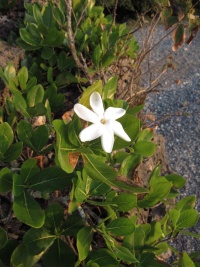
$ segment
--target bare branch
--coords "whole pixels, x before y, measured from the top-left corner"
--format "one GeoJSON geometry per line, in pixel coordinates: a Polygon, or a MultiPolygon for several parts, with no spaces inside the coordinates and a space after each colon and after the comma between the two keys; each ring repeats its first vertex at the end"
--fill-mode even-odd
{"type": "Polygon", "coordinates": [[[83,72],[88,80],[90,84],[92,84],[92,80],[89,74],[88,69],[86,63],[82,63],[77,55],[77,51],[76,51],[74,35],[72,29],[71,21],[72,13],[72,0],[65,0],[66,5],[67,9],[67,34],[68,36],[70,49],[73,57],[78,68],[80,68],[83,72]]]}

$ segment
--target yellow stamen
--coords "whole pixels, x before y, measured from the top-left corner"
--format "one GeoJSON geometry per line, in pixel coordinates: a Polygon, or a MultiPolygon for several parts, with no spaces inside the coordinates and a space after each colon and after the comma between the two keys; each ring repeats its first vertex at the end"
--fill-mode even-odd
{"type": "Polygon", "coordinates": [[[101,123],[104,124],[106,123],[106,121],[103,117],[103,119],[101,119],[101,123]]]}

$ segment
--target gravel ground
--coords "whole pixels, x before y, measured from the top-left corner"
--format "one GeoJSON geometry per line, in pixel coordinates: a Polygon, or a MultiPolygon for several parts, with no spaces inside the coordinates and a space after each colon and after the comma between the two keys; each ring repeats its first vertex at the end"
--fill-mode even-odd
{"type": "MultiPolygon", "coordinates": [[[[181,175],[186,178],[187,182],[186,186],[181,190],[181,196],[197,195],[197,204],[196,208],[200,213],[200,137],[200,75],[200,31],[190,45],[185,45],[174,53],[171,49],[172,45],[171,35],[166,38],[154,49],[148,62],[150,66],[156,66],[157,70],[153,69],[152,76],[157,73],[159,65],[163,66],[164,63],[159,61],[165,55],[171,54],[176,65],[176,69],[172,68],[169,72],[156,88],[156,92],[150,93],[145,104],[145,113],[156,115],[157,132],[162,134],[165,138],[166,142],[166,154],[170,168],[181,175]]],[[[189,252],[192,251],[200,251],[200,240],[181,236],[177,240],[175,244],[181,251],[185,250],[189,252]]],[[[156,42],[162,38],[166,33],[162,26],[158,25],[154,33],[154,41],[156,42]]],[[[143,82],[144,87],[149,85],[149,76],[145,75],[143,82]]],[[[192,230],[200,235],[200,220],[196,227],[192,230]]],[[[137,33],[136,38],[144,37],[146,32],[141,33],[137,33]]],[[[143,66],[147,69],[147,60],[143,66]]]]}

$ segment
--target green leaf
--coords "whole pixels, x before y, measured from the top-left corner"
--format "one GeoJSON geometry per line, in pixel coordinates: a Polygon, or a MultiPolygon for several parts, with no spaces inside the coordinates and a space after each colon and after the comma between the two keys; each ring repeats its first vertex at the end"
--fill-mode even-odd
{"type": "Polygon", "coordinates": [[[72,144],[78,147],[82,146],[81,145],[81,142],[79,136],[80,131],[81,133],[82,127],[79,117],[78,119],[78,116],[74,115],[72,120],[73,121],[69,122],[69,127],[68,136],[69,140],[71,143],[72,144]]]}
{"type": "MultiPolygon", "coordinates": [[[[67,263],[67,267],[74,267],[75,265],[75,255],[71,248],[64,242],[60,239],[57,239],[44,255],[42,258],[44,266],[45,267],[66,267],[66,263],[67,263]]],[[[28,267],[32,266],[30,265],[31,266],[26,266],[28,267]]]]}
{"type": "Polygon", "coordinates": [[[89,255],[89,258],[94,262],[98,264],[100,266],[118,266],[118,262],[116,258],[114,253],[113,253],[109,250],[105,248],[101,248],[103,249],[94,250],[93,249],[89,255]]]}
{"type": "Polygon", "coordinates": [[[82,177],[80,172],[76,173],[78,174],[78,179],[76,183],[75,189],[75,193],[74,195],[76,199],[79,203],[82,203],[86,198],[87,200],[88,194],[89,196],[90,187],[92,179],[87,175],[85,175],[82,177]]]}
{"type": "Polygon", "coordinates": [[[182,254],[179,260],[179,266],[182,267],[195,267],[195,264],[194,263],[187,253],[188,252],[182,252],[182,254]]]}
{"type": "Polygon", "coordinates": [[[117,209],[124,212],[129,211],[135,207],[136,207],[137,203],[137,199],[136,195],[132,194],[125,193],[121,193],[121,194],[113,198],[112,201],[109,201],[113,204],[117,205],[117,209]]]}
{"type": "Polygon", "coordinates": [[[92,227],[88,226],[86,226],[79,231],[77,235],[77,247],[79,255],[79,259],[80,261],[84,260],[87,256],[89,252],[89,250],[92,240],[93,235],[93,231],[92,227]]]}
{"type": "Polygon", "coordinates": [[[41,57],[44,59],[48,59],[47,60],[51,58],[54,54],[55,53],[54,48],[50,47],[48,47],[44,46],[42,49],[41,53],[41,57]]]}
{"type": "Polygon", "coordinates": [[[38,127],[34,132],[32,138],[32,142],[37,151],[40,152],[47,144],[49,136],[49,132],[47,127],[46,125],[42,125],[38,127]]]}
{"type": "Polygon", "coordinates": [[[40,85],[36,85],[30,89],[29,90],[27,96],[27,103],[29,107],[33,107],[38,103],[42,102],[44,97],[44,90],[42,86],[42,85],[38,84],[40,85]]]}
{"type": "Polygon", "coordinates": [[[2,249],[6,244],[8,240],[7,232],[0,226],[0,249],[2,249]]]}
{"type": "Polygon", "coordinates": [[[171,221],[174,229],[175,227],[176,229],[176,225],[178,220],[180,216],[180,212],[178,210],[174,209],[173,209],[169,211],[169,218],[171,221]]]}
{"type": "Polygon", "coordinates": [[[81,217],[77,214],[75,213],[73,213],[69,215],[68,216],[65,222],[63,223],[62,228],[62,232],[64,235],[75,236],[76,236],[80,229],[82,229],[83,225],[83,221],[81,217]]]}
{"type": "Polygon", "coordinates": [[[21,93],[17,90],[13,89],[10,88],[11,91],[13,95],[13,103],[16,109],[25,117],[31,118],[30,117],[30,116],[27,111],[26,108],[27,110],[27,105],[25,100],[21,93]]]}
{"type": "Polygon", "coordinates": [[[33,176],[40,172],[40,168],[38,166],[37,160],[32,158],[27,160],[22,164],[20,171],[20,175],[23,179],[24,181],[24,183],[26,183],[31,180],[33,176]]]}
{"type": "Polygon", "coordinates": [[[134,253],[132,253],[126,248],[122,246],[120,246],[117,244],[115,244],[114,249],[114,251],[118,259],[119,258],[121,260],[125,261],[127,263],[134,263],[138,262],[138,261],[133,254],[134,253]]]}
{"type": "Polygon", "coordinates": [[[120,169],[120,174],[126,176],[128,176],[129,172],[133,170],[140,164],[142,160],[142,156],[138,154],[132,154],[128,156],[122,161],[122,163],[120,169]]]}
{"type": "Polygon", "coordinates": [[[13,205],[13,210],[18,220],[26,224],[35,228],[41,228],[44,223],[44,221],[45,219],[43,210],[41,208],[34,198],[29,195],[25,190],[20,196],[15,197],[13,205]]]}
{"type": "Polygon", "coordinates": [[[186,181],[182,176],[175,174],[168,174],[170,175],[166,175],[165,178],[169,181],[173,183],[173,184],[176,188],[180,188],[184,186],[186,182],[186,181]]]}
{"type": "Polygon", "coordinates": [[[26,66],[22,67],[19,71],[17,76],[19,81],[20,87],[22,90],[26,89],[26,85],[28,80],[28,71],[26,67],[24,67],[26,66]]]}
{"type": "Polygon", "coordinates": [[[5,153],[4,156],[4,161],[6,162],[10,162],[17,159],[20,155],[23,147],[23,143],[21,142],[17,142],[19,143],[12,144],[5,153]]]}
{"type": "Polygon", "coordinates": [[[180,200],[179,201],[176,205],[176,209],[180,211],[190,209],[195,207],[196,203],[196,196],[188,196],[186,197],[185,197],[180,200]]]}
{"type": "Polygon", "coordinates": [[[146,195],[143,199],[138,201],[138,206],[142,208],[146,208],[151,207],[155,205],[160,201],[164,201],[163,200],[169,193],[172,186],[172,183],[170,182],[160,182],[156,183],[151,186],[149,194],[146,195]]]}
{"type": "Polygon", "coordinates": [[[158,240],[162,237],[163,233],[161,227],[161,223],[159,222],[154,221],[152,222],[151,223],[151,230],[147,236],[146,238],[146,242],[144,243],[148,244],[152,244],[153,242],[158,240]]]}
{"type": "Polygon", "coordinates": [[[138,141],[151,141],[152,137],[153,139],[154,134],[152,130],[147,128],[143,130],[139,133],[137,140],[138,141]]]}
{"type": "Polygon", "coordinates": [[[145,141],[139,141],[135,144],[134,148],[136,153],[140,154],[145,157],[148,157],[153,155],[157,147],[157,145],[153,143],[145,141]]]}
{"type": "Polygon", "coordinates": [[[58,203],[55,202],[55,203],[50,204],[45,211],[45,221],[44,225],[50,232],[55,234],[57,235],[60,229],[62,221],[64,216],[64,212],[62,206],[58,203]]]}
{"type": "Polygon", "coordinates": [[[35,255],[35,256],[28,254],[26,249],[25,245],[21,244],[17,246],[13,253],[11,257],[11,261],[12,267],[28,267],[32,266],[36,263],[38,262],[41,257],[41,255],[35,255]]]}
{"type": "Polygon", "coordinates": [[[32,126],[29,122],[24,120],[20,120],[20,121],[17,125],[17,133],[20,140],[23,141],[24,145],[28,146],[29,147],[34,150],[36,150],[36,149],[33,144],[32,141],[32,136],[34,131],[33,130],[32,126]]]}
{"type": "Polygon", "coordinates": [[[129,235],[133,233],[135,229],[135,226],[132,221],[128,218],[118,218],[112,221],[107,225],[105,229],[113,235],[118,236],[124,236],[129,235]]]}
{"type": "Polygon", "coordinates": [[[84,154],[84,157],[86,162],[85,166],[85,170],[90,177],[91,178],[98,181],[105,183],[110,186],[113,187],[115,187],[133,192],[133,193],[137,193],[148,192],[148,190],[144,188],[138,187],[136,187],[132,185],[127,184],[117,179],[117,174],[115,170],[106,164],[102,162],[99,161],[90,155],[88,154],[84,154]]]}
{"type": "Polygon", "coordinates": [[[178,220],[176,226],[177,229],[188,228],[189,228],[195,225],[198,221],[198,212],[195,210],[185,210],[183,211],[182,211],[178,220]]]}
{"type": "Polygon", "coordinates": [[[4,154],[12,143],[13,141],[14,135],[12,129],[8,123],[6,122],[0,124],[0,153],[4,154]]]}
{"type": "Polygon", "coordinates": [[[99,68],[99,65],[102,53],[100,45],[98,44],[94,49],[92,55],[92,60],[94,64],[97,69],[99,68]]]}
{"type": "Polygon", "coordinates": [[[29,187],[32,189],[37,190],[44,193],[50,193],[56,190],[63,189],[67,186],[71,184],[72,175],[68,174],[59,167],[57,166],[54,166],[43,169],[40,173],[38,173],[31,178],[28,182],[29,187]]]}
{"type": "Polygon", "coordinates": [[[42,15],[39,8],[37,4],[34,4],[33,7],[33,15],[36,22],[39,30],[44,34],[46,34],[47,30],[48,29],[44,23],[42,16],[42,15]]]}
{"type": "Polygon", "coordinates": [[[133,142],[135,141],[140,131],[141,125],[141,123],[139,119],[134,116],[127,114],[124,115],[124,116],[117,120],[122,124],[122,125],[126,133],[127,133],[131,140],[131,142],[127,142],[122,139],[121,138],[116,136],[113,150],[118,150],[127,147],[133,142]]]}
{"type": "Polygon", "coordinates": [[[59,87],[69,85],[71,83],[77,83],[78,81],[78,80],[71,72],[67,71],[64,71],[58,75],[57,76],[55,81],[56,85],[57,86],[59,87]]]}
{"type": "Polygon", "coordinates": [[[79,101],[79,103],[89,108],[90,106],[90,95],[94,92],[96,91],[97,92],[101,95],[102,93],[103,85],[101,80],[97,81],[92,85],[87,88],[88,89],[84,91],[79,101]]]}
{"type": "MultiPolygon", "coordinates": [[[[10,266],[10,259],[12,254],[14,250],[17,246],[18,245],[18,241],[16,240],[8,240],[3,248],[0,249],[0,258],[1,260],[5,265],[6,266],[10,266]]],[[[0,266],[4,267],[4,266],[4,265],[0,265],[0,266]]]]}
{"type": "Polygon", "coordinates": [[[64,124],[65,123],[61,120],[55,120],[54,122],[53,120],[53,125],[56,131],[56,135],[57,139],[56,141],[57,151],[58,160],[62,169],[69,173],[73,172],[74,169],[72,165],[70,164],[69,159],[69,154],[72,153],[76,152],[77,148],[73,145],[72,145],[68,139],[68,132],[69,126],[64,124]]]}
{"type": "Polygon", "coordinates": [[[111,65],[112,62],[116,60],[115,51],[114,49],[111,49],[107,51],[103,56],[101,62],[101,67],[104,68],[109,67],[107,66],[111,65]]]}
{"type": "Polygon", "coordinates": [[[5,193],[11,190],[12,188],[12,177],[13,173],[12,172],[9,168],[6,167],[0,170],[0,191],[1,193],[5,193]]]}
{"type": "Polygon", "coordinates": [[[45,251],[52,245],[56,238],[56,236],[51,234],[43,227],[42,228],[36,229],[32,228],[28,230],[25,234],[23,238],[23,244],[26,246],[27,252],[30,255],[37,255],[45,251]]]}
{"type": "MultiPolygon", "coordinates": [[[[40,48],[41,45],[40,44],[38,41],[38,39],[32,35],[26,30],[28,29],[22,28],[20,29],[19,30],[20,36],[23,41],[27,44],[28,44],[28,48],[31,50],[32,50],[31,47],[36,48],[34,49],[38,48],[36,49],[40,48]]],[[[18,43],[21,44],[23,47],[23,43],[21,42],[18,43]]]]}
{"type": "Polygon", "coordinates": [[[114,99],[114,96],[116,92],[117,88],[118,76],[114,75],[116,76],[111,77],[106,84],[103,89],[103,97],[101,98],[106,99],[114,99]]]}
{"type": "Polygon", "coordinates": [[[9,80],[13,80],[11,79],[15,78],[16,74],[16,71],[14,65],[12,63],[8,63],[10,64],[7,64],[4,70],[4,73],[5,77],[9,83],[9,80]]]}
{"type": "Polygon", "coordinates": [[[65,37],[65,31],[63,30],[57,30],[56,27],[51,27],[51,29],[50,27],[46,33],[45,40],[44,38],[43,45],[46,46],[50,46],[57,47],[62,45],[64,41],[65,37]]]}
{"type": "Polygon", "coordinates": [[[185,235],[183,236],[188,236],[200,239],[200,234],[195,234],[197,233],[182,230],[178,233],[185,235]]]}
{"type": "Polygon", "coordinates": [[[38,103],[34,106],[36,107],[31,107],[27,108],[27,111],[32,118],[37,116],[41,116],[46,115],[47,110],[46,109],[45,105],[42,103],[38,103]]]}
{"type": "Polygon", "coordinates": [[[16,173],[14,173],[13,176],[13,194],[16,198],[16,196],[20,196],[23,193],[26,186],[24,182],[24,178],[18,174],[16,173]]]}

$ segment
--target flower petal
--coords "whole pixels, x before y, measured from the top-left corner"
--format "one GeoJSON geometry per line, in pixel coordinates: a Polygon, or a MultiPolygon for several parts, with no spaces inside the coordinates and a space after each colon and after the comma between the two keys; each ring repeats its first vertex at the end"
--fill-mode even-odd
{"type": "Polygon", "coordinates": [[[115,120],[123,116],[126,112],[126,110],[121,108],[118,108],[110,107],[106,109],[104,114],[104,118],[107,120],[111,119],[114,120],[115,120]]]}
{"type": "Polygon", "coordinates": [[[91,141],[101,136],[103,133],[104,128],[102,124],[100,123],[95,123],[97,124],[93,124],[84,129],[80,132],[79,137],[82,142],[91,141]]]}
{"type": "Polygon", "coordinates": [[[101,97],[101,95],[97,92],[93,92],[90,97],[90,105],[95,113],[101,118],[103,117],[104,110],[103,103],[101,97]]]}
{"type": "Polygon", "coordinates": [[[84,106],[80,104],[75,104],[74,106],[74,110],[77,115],[82,119],[86,121],[93,122],[91,123],[95,123],[99,122],[99,118],[95,113],[84,106]]]}
{"type": "Polygon", "coordinates": [[[121,124],[122,123],[120,123],[117,121],[113,121],[112,126],[115,136],[116,135],[124,140],[128,142],[132,141],[131,140],[124,130],[121,124]]]}
{"type": "Polygon", "coordinates": [[[114,142],[114,133],[111,127],[109,127],[111,126],[107,124],[104,126],[104,130],[102,135],[101,136],[101,142],[103,150],[108,153],[111,153],[113,148],[114,142]]]}

